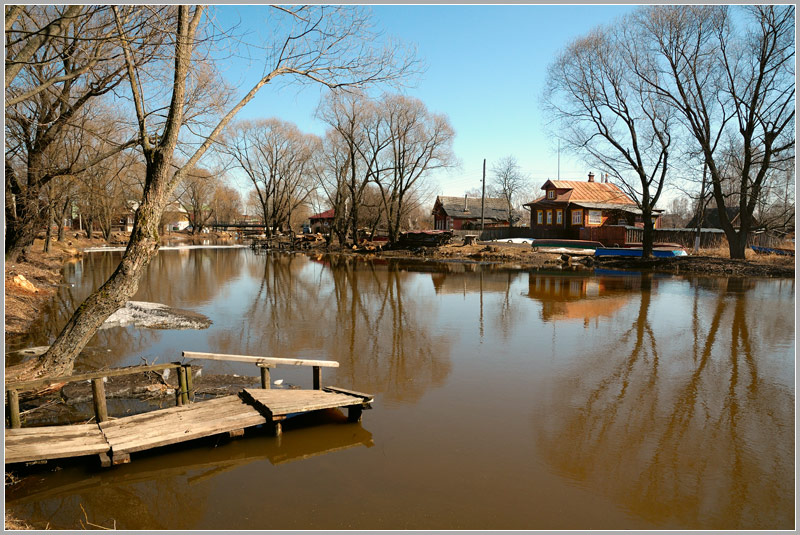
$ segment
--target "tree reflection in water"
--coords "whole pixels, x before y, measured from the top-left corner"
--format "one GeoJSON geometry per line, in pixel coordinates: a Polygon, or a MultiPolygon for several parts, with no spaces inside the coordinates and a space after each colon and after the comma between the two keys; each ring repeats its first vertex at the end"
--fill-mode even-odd
{"type": "Polygon", "coordinates": [[[704,526],[714,529],[791,528],[792,520],[794,428],[785,424],[794,420],[792,382],[775,377],[774,369],[762,375],[754,355],[763,355],[767,345],[750,337],[771,322],[783,322],[780,308],[767,309],[760,303],[751,304],[753,282],[737,278],[724,281],[725,288],[707,292],[702,279],[695,281],[690,318],[679,317],[676,309],[670,317],[651,318],[650,309],[655,295],[652,277],[643,274],[639,311],[632,325],[615,342],[596,349],[580,366],[571,368],[573,373],[556,381],[555,392],[562,392],[558,405],[534,422],[540,446],[549,462],[560,474],[613,497],[636,514],[660,526],[704,526]],[[677,331],[664,326],[671,322],[677,324],[677,331]],[[691,325],[683,331],[687,318],[691,325]]]}
{"type": "Polygon", "coordinates": [[[382,395],[388,399],[410,402],[417,400],[431,387],[443,384],[451,369],[449,350],[451,344],[446,334],[435,333],[429,328],[436,311],[418,305],[417,298],[412,292],[414,275],[393,263],[366,262],[358,258],[342,256],[318,256],[310,266],[307,258],[291,255],[269,255],[264,257],[263,274],[259,288],[243,312],[241,323],[235,330],[216,332],[211,341],[215,351],[298,358],[321,358],[339,361],[340,367],[323,379],[327,383],[335,382],[340,386],[382,395]],[[406,307],[407,300],[414,302],[412,307],[406,307]]]}

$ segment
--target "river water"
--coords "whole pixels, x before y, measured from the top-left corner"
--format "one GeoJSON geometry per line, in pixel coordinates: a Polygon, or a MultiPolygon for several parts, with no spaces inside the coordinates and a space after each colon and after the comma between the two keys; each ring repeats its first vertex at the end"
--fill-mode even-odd
{"type": "MultiPolygon", "coordinates": [[[[135,300],[161,303],[207,315],[214,323],[205,330],[150,330],[128,326],[101,330],[87,348],[80,369],[180,360],[181,350],[337,360],[340,368],[323,368],[323,382],[376,395],[361,424],[348,424],[338,411],[288,422],[280,439],[256,430],[240,440],[209,440],[132,456],[131,464],[103,470],[91,458],[39,470],[6,492],[7,509],[38,527],[75,528],[84,523],[135,529],[794,529],[795,360],[794,279],[690,278],[623,272],[514,271],[470,264],[370,261],[332,256],[258,255],[245,248],[161,251],[147,271],[135,300]]],[[[114,270],[121,253],[93,253],[66,268],[67,285],[21,345],[48,344],[73,308],[114,270]]],[[[310,388],[311,371],[276,368],[271,378],[310,388]]],[[[206,371],[257,375],[252,365],[199,361],[206,371]]]]}

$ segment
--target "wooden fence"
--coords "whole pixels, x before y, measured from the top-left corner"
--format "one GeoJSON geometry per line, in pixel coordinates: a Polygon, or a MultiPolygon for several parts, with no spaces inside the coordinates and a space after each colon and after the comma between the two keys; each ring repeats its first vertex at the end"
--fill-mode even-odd
{"type": "MultiPolygon", "coordinates": [[[[500,240],[510,238],[530,238],[537,239],[558,237],[564,239],[578,239],[600,241],[607,246],[620,245],[627,243],[642,243],[643,229],[638,227],[619,225],[608,225],[601,227],[587,227],[565,234],[563,230],[556,235],[546,230],[535,230],[528,227],[514,227],[492,228],[482,230],[454,230],[453,235],[456,242],[462,241],[466,235],[476,235],[478,241],[500,240]]],[[[676,243],[688,248],[693,248],[697,229],[678,228],[654,230],[654,242],[676,243]]],[[[707,248],[727,247],[727,239],[723,230],[719,229],[700,229],[700,248],[707,248]]],[[[762,233],[751,233],[748,239],[748,245],[753,245],[769,247],[780,247],[785,238],[782,234],[762,233]]]]}

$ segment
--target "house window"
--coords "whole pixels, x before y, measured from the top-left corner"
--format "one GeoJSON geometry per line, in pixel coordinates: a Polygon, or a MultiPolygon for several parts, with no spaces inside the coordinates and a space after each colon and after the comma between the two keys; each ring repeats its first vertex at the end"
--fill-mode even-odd
{"type": "Polygon", "coordinates": [[[556,223],[560,225],[561,223],[562,225],[562,210],[556,210],[556,223]]]}
{"type": "Polygon", "coordinates": [[[588,210],[588,225],[600,225],[602,222],[602,210],[588,210]]]}
{"type": "Polygon", "coordinates": [[[542,224],[543,222],[543,211],[539,210],[537,212],[537,224],[542,224]]]}
{"type": "Polygon", "coordinates": [[[546,213],[547,224],[550,225],[552,225],[552,211],[548,210],[546,213]]]}
{"type": "Polygon", "coordinates": [[[555,199],[555,190],[551,190],[553,189],[547,191],[547,199],[555,199]]]}
{"type": "Polygon", "coordinates": [[[574,225],[578,225],[582,224],[582,220],[583,218],[582,214],[582,210],[572,210],[572,224],[574,225]]]}

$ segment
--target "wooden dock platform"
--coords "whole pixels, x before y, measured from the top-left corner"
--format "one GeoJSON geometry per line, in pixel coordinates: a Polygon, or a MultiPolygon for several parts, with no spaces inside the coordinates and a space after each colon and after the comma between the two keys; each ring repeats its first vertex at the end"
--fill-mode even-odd
{"type": "MultiPolygon", "coordinates": [[[[128,463],[132,453],[215,435],[226,434],[231,437],[242,436],[246,428],[267,424],[274,435],[280,436],[282,432],[281,422],[292,415],[332,408],[348,408],[348,421],[360,421],[362,412],[374,398],[370,395],[334,387],[320,387],[320,367],[339,364],[325,361],[309,361],[298,363],[301,359],[263,359],[257,363],[262,367],[262,389],[250,388],[242,390],[238,395],[231,395],[191,404],[184,392],[178,395],[179,406],[113,419],[105,415],[105,400],[95,402],[98,423],[42,427],[5,429],[5,464],[91,455],[98,455],[103,466],[128,463]],[[280,364],[313,366],[314,370],[314,390],[274,390],[269,388],[269,374],[267,366],[273,367],[280,364]]],[[[234,357],[206,354],[209,358],[234,357]]],[[[235,356],[237,359],[256,358],[235,356]]]]}

